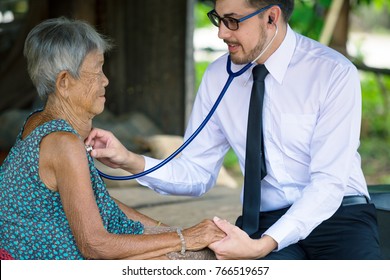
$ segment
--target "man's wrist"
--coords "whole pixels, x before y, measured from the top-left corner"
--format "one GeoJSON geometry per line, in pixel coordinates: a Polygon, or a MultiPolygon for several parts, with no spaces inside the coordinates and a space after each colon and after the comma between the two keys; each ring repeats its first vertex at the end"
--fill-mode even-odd
{"type": "Polygon", "coordinates": [[[278,248],[278,244],[271,236],[267,235],[263,235],[261,238],[256,240],[257,245],[253,247],[257,249],[256,254],[256,258],[262,258],[266,256],[270,253],[278,248]]]}
{"type": "Polygon", "coordinates": [[[123,169],[133,174],[137,174],[144,171],[145,169],[145,160],[143,156],[127,151],[126,159],[124,165],[123,163],[122,169],[123,169]]]}

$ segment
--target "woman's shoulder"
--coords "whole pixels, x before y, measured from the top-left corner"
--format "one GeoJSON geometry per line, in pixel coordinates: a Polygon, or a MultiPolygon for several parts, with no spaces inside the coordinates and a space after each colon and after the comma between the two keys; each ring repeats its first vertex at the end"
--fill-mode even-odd
{"type": "Polygon", "coordinates": [[[61,131],[70,132],[74,134],[78,134],[73,128],[66,120],[62,119],[58,119],[46,120],[41,117],[41,109],[31,113],[29,117],[26,120],[24,125],[22,129],[20,139],[26,139],[30,137],[34,138],[34,139],[38,138],[42,138],[46,136],[51,133],[61,131]]]}
{"type": "Polygon", "coordinates": [[[56,153],[60,152],[65,155],[73,154],[77,152],[76,154],[85,148],[83,142],[78,135],[67,130],[57,130],[48,134],[42,139],[41,148],[44,146],[51,147],[51,153],[56,153]]]}
{"type": "Polygon", "coordinates": [[[60,184],[57,182],[65,180],[73,180],[82,175],[89,179],[90,173],[89,166],[89,162],[83,141],[75,134],[65,131],[57,131],[47,135],[47,136],[43,138],[40,144],[40,149],[39,153],[40,157],[39,161],[41,178],[45,185],[52,190],[58,191],[60,184]]]}
{"type": "Polygon", "coordinates": [[[70,159],[80,159],[80,157],[85,157],[85,147],[83,142],[78,134],[69,123],[62,119],[55,119],[47,122],[36,128],[35,134],[40,138],[40,151],[42,157],[42,153],[46,153],[53,157],[61,158],[64,162],[70,159]]]}
{"type": "Polygon", "coordinates": [[[69,136],[71,134],[72,134],[77,136],[78,134],[76,131],[66,120],[62,119],[55,119],[46,122],[36,128],[37,130],[46,135],[55,132],[70,132],[69,136]]]}

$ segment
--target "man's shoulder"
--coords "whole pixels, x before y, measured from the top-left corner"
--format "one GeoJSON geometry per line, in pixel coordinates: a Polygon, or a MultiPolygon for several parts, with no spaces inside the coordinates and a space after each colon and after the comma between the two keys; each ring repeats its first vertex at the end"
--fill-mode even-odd
{"type": "Polygon", "coordinates": [[[228,56],[228,53],[226,53],[222,55],[209,64],[208,69],[208,70],[212,70],[212,71],[216,70],[220,71],[222,68],[222,70],[226,70],[226,64],[228,56]]]}
{"type": "Polygon", "coordinates": [[[301,34],[296,33],[297,40],[296,51],[296,55],[298,59],[302,59],[303,57],[307,59],[313,59],[317,61],[317,62],[334,64],[335,65],[342,65],[348,67],[354,67],[353,63],[344,55],[336,50],[329,47],[311,38],[305,36],[301,34]]]}
{"type": "Polygon", "coordinates": [[[213,84],[216,83],[221,80],[226,80],[227,74],[226,66],[228,55],[228,53],[226,53],[216,59],[209,64],[206,69],[203,76],[203,80],[208,81],[208,82],[212,81],[213,84]]]}

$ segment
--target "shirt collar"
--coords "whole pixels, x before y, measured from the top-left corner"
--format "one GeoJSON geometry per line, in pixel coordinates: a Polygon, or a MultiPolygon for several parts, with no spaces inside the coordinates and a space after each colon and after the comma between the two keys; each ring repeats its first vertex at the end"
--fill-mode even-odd
{"type": "MultiPolygon", "coordinates": [[[[287,30],[286,35],[282,43],[276,51],[269,57],[265,63],[266,67],[269,72],[278,83],[282,84],[284,77],[296,47],[296,37],[294,31],[287,24],[287,30]]],[[[251,77],[252,69],[254,66],[247,71],[243,74],[244,83],[247,83],[251,77]]],[[[240,70],[243,65],[236,65],[232,63],[232,69],[234,72],[240,70]]]]}
{"type": "Polygon", "coordinates": [[[278,83],[282,84],[284,77],[289,65],[296,47],[296,37],[294,31],[287,24],[287,30],[286,35],[282,43],[279,47],[267,60],[265,64],[269,72],[278,83]]]}
{"type": "MultiPolygon", "coordinates": [[[[279,47],[267,60],[264,64],[270,74],[279,84],[283,84],[283,79],[286,73],[288,66],[289,65],[295,49],[297,39],[294,32],[287,23],[287,32],[282,43],[279,47]]],[[[245,86],[252,76],[252,68],[256,65],[254,65],[242,74],[242,80],[245,86]]],[[[231,67],[232,71],[236,72],[242,69],[243,65],[237,65],[232,62],[231,67]]],[[[229,54],[227,52],[226,56],[229,54]]]]}

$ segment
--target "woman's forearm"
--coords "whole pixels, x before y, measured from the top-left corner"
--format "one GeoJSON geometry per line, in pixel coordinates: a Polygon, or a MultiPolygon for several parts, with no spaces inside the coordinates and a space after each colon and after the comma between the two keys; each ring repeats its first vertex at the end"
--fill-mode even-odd
{"type": "Polygon", "coordinates": [[[161,226],[159,225],[167,226],[159,221],[151,218],[126,205],[118,200],[114,198],[113,199],[117,204],[121,210],[125,213],[128,218],[135,221],[140,221],[143,225],[148,226],[161,226]]]}
{"type": "Polygon", "coordinates": [[[126,235],[122,234],[120,235],[107,233],[96,233],[91,236],[77,240],[78,246],[84,257],[91,259],[148,259],[160,257],[170,252],[176,252],[180,251],[182,246],[181,241],[176,232],[169,232],[156,235],[157,234],[126,235]]]}

